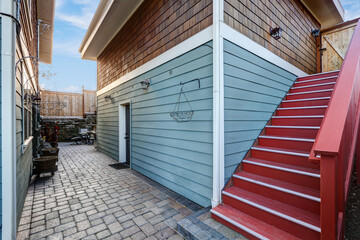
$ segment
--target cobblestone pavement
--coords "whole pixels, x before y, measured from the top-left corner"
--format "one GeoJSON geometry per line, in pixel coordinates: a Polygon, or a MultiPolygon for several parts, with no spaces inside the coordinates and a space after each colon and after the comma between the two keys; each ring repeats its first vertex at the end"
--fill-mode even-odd
{"type": "Polygon", "coordinates": [[[17,239],[175,239],[184,239],[175,232],[177,222],[201,208],[199,206],[130,169],[116,170],[109,166],[114,160],[95,150],[93,146],[81,145],[73,145],[66,143],[60,144],[59,169],[53,177],[43,176],[32,183],[29,188],[18,230],[17,239]]]}

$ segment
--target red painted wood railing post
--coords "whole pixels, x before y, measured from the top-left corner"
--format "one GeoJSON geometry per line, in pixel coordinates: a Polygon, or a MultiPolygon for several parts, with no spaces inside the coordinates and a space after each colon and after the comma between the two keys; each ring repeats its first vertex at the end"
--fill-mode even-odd
{"type": "Polygon", "coordinates": [[[359,128],[357,136],[356,149],[355,155],[356,159],[356,165],[357,181],[357,185],[360,185],[360,130],[359,128]]]}
{"type": "Polygon", "coordinates": [[[321,181],[320,185],[321,197],[321,210],[320,208],[321,216],[320,222],[321,226],[321,240],[335,240],[337,235],[337,195],[336,191],[337,187],[336,170],[337,160],[337,156],[331,155],[322,155],[321,160],[321,181]]]}

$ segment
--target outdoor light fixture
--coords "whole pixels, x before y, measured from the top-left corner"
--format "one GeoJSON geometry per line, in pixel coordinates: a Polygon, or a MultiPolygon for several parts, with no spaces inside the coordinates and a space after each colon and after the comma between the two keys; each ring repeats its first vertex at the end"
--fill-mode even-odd
{"type": "Polygon", "coordinates": [[[141,86],[141,87],[143,90],[147,90],[151,82],[150,79],[146,79],[140,82],[141,86]]]}
{"type": "Polygon", "coordinates": [[[32,95],[31,98],[34,106],[35,105],[40,105],[41,98],[39,92],[37,92],[37,93],[32,95]]]}
{"type": "Polygon", "coordinates": [[[104,98],[107,103],[110,99],[111,102],[111,95],[106,95],[104,98]]]}
{"type": "Polygon", "coordinates": [[[275,27],[277,28],[270,28],[270,34],[273,38],[277,40],[281,38],[282,29],[279,27],[275,27]]]}
{"type": "Polygon", "coordinates": [[[311,32],[313,37],[317,37],[320,36],[320,30],[318,29],[314,29],[316,30],[312,30],[312,32],[311,32]]]}

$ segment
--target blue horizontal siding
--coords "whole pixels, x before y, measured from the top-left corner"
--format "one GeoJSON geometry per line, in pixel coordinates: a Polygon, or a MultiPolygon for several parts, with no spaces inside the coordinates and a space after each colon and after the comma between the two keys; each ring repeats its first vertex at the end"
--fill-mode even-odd
{"type": "Polygon", "coordinates": [[[133,169],[143,174],[178,193],[203,206],[209,206],[212,193],[212,86],[213,79],[212,74],[213,70],[212,63],[212,50],[210,42],[191,51],[120,85],[98,97],[98,110],[97,135],[99,150],[115,159],[119,159],[119,149],[118,140],[119,136],[118,127],[119,114],[118,110],[119,102],[131,99],[131,162],[133,169]],[[181,88],[179,82],[190,80],[196,78],[200,79],[202,88],[198,88],[197,82],[190,83],[184,86],[184,90],[194,112],[193,118],[190,122],[178,123],[171,118],[170,114],[173,110],[181,88]],[[140,88],[140,81],[151,78],[151,86],[145,91],[140,88]],[[111,95],[112,102],[104,101],[104,95],[111,95]]]}
{"type": "Polygon", "coordinates": [[[225,180],[227,181],[231,176],[267,123],[285,95],[296,79],[295,75],[257,56],[229,41],[224,40],[224,117],[225,121],[224,125],[225,151],[225,180]]]}

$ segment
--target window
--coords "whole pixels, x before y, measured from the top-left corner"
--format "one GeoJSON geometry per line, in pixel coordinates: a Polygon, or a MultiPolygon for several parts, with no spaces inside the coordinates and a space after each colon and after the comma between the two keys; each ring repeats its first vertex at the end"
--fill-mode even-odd
{"type": "Polygon", "coordinates": [[[31,90],[29,89],[24,89],[24,93],[23,114],[23,132],[24,140],[28,139],[31,135],[32,137],[32,111],[31,106],[32,108],[31,99],[31,90]]]}

